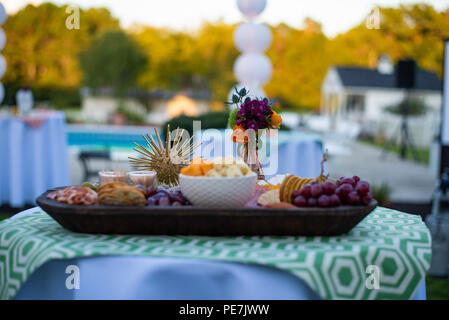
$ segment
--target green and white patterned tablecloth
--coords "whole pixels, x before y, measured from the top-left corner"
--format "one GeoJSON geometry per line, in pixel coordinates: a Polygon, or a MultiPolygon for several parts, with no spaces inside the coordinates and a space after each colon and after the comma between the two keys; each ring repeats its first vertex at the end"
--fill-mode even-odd
{"type": "Polygon", "coordinates": [[[221,237],[94,235],[73,233],[64,229],[54,220],[38,207],[33,212],[0,222],[0,299],[12,299],[21,286],[35,270],[49,260],[100,255],[121,255],[179,257],[218,260],[262,264],[286,270],[303,279],[321,296],[327,299],[409,299],[413,296],[429,267],[431,257],[430,238],[428,230],[420,217],[382,208],[378,208],[367,217],[347,235],[335,237],[221,237]],[[365,272],[369,265],[377,266],[380,273],[380,289],[370,289],[365,285],[370,273],[365,272]]]}

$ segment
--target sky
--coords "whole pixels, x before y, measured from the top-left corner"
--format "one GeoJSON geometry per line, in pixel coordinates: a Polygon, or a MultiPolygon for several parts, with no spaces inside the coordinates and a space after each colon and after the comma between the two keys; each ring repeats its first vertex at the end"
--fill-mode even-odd
{"type": "MultiPolygon", "coordinates": [[[[239,22],[244,20],[236,5],[237,0],[52,0],[57,4],[70,4],[77,5],[83,8],[102,6],[108,8],[121,22],[125,28],[137,23],[155,26],[162,26],[177,29],[194,30],[205,21],[216,21],[221,19],[229,23],[239,22]]],[[[259,17],[258,21],[276,25],[283,22],[295,27],[301,27],[305,18],[309,17],[322,23],[324,32],[329,36],[333,37],[339,33],[344,32],[363,21],[374,6],[394,6],[419,2],[419,0],[379,0],[375,1],[369,0],[267,0],[267,5],[264,12],[259,17]]],[[[37,4],[44,1],[34,0],[30,1],[22,0],[3,0],[2,2],[8,13],[14,13],[28,3],[37,4]]],[[[449,6],[449,0],[420,0],[432,5],[439,10],[446,10],[449,6]]]]}

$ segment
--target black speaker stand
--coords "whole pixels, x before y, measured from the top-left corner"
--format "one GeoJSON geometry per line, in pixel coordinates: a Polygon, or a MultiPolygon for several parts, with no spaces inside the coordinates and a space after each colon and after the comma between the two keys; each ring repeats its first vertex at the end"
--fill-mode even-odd
{"type": "MultiPolygon", "coordinates": [[[[392,146],[396,144],[396,138],[398,132],[400,136],[399,154],[400,158],[404,160],[406,159],[407,151],[409,148],[412,153],[413,159],[416,161],[420,161],[419,155],[414,145],[413,139],[409,131],[408,120],[408,105],[406,105],[402,113],[402,117],[400,126],[395,132],[395,133],[385,145],[380,156],[381,159],[384,160],[386,159],[386,155],[391,151],[392,146]]],[[[405,101],[409,101],[410,95],[410,91],[408,91],[406,96],[405,101]]]]}

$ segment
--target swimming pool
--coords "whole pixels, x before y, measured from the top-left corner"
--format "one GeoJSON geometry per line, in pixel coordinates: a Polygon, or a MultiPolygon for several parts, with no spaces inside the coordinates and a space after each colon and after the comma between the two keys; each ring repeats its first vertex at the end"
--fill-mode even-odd
{"type": "Polygon", "coordinates": [[[150,134],[155,137],[153,127],[115,126],[102,125],[98,126],[88,125],[67,125],[67,129],[66,132],[69,146],[75,146],[84,149],[132,149],[134,146],[134,142],[141,144],[147,144],[142,136],[142,135],[150,134]]]}

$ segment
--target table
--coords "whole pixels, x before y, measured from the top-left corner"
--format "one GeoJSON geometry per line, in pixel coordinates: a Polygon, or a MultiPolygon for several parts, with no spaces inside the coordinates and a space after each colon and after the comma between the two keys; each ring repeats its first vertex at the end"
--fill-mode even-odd
{"type": "Polygon", "coordinates": [[[63,112],[48,112],[43,119],[42,124],[38,127],[29,124],[19,117],[5,116],[0,116],[0,205],[7,204],[13,207],[21,207],[27,204],[34,204],[37,196],[52,187],[68,185],[70,180],[67,150],[67,142],[65,130],[65,116],[63,112]]]}
{"type": "Polygon", "coordinates": [[[423,280],[430,263],[431,253],[429,232],[420,217],[384,208],[378,208],[346,235],[335,237],[229,237],[161,236],[93,235],[73,233],[64,229],[39,208],[34,208],[0,223],[0,299],[52,297],[67,298],[182,298],[239,299],[290,299],[313,298],[315,293],[326,299],[400,299],[423,298],[423,280]],[[89,281],[81,280],[81,291],[68,291],[64,286],[66,275],[62,273],[68,265],[73,263],[79,267],[82,280],[85,275],[89,281]],[[366,286],[368,266],[373,266],[379,270],[379,290],[366,286]]]}
{"type": "MultiPolygon", "coordinates": [[[[322,159],[323,151],[323,144],[321,140],[317,135],[294,131],[277,131],[278,147],[271,150],[272,138],[262,137],[262,146],[259,152],[260,160],[266,177],[269,178],[279,174],[293,174],[304,177],[317,177],[320,173],[320,163],[322,159]]],[[[237,158],[240,153],[238,152],[239,145],[231,141],[232,130],[210,129],[194,132],[194,143],[201,143],[201,147],[195,150],[194,156],[202,156],[207,159],[209,159],[220,156],[227,156],[232,155],[237,158]]]]}

